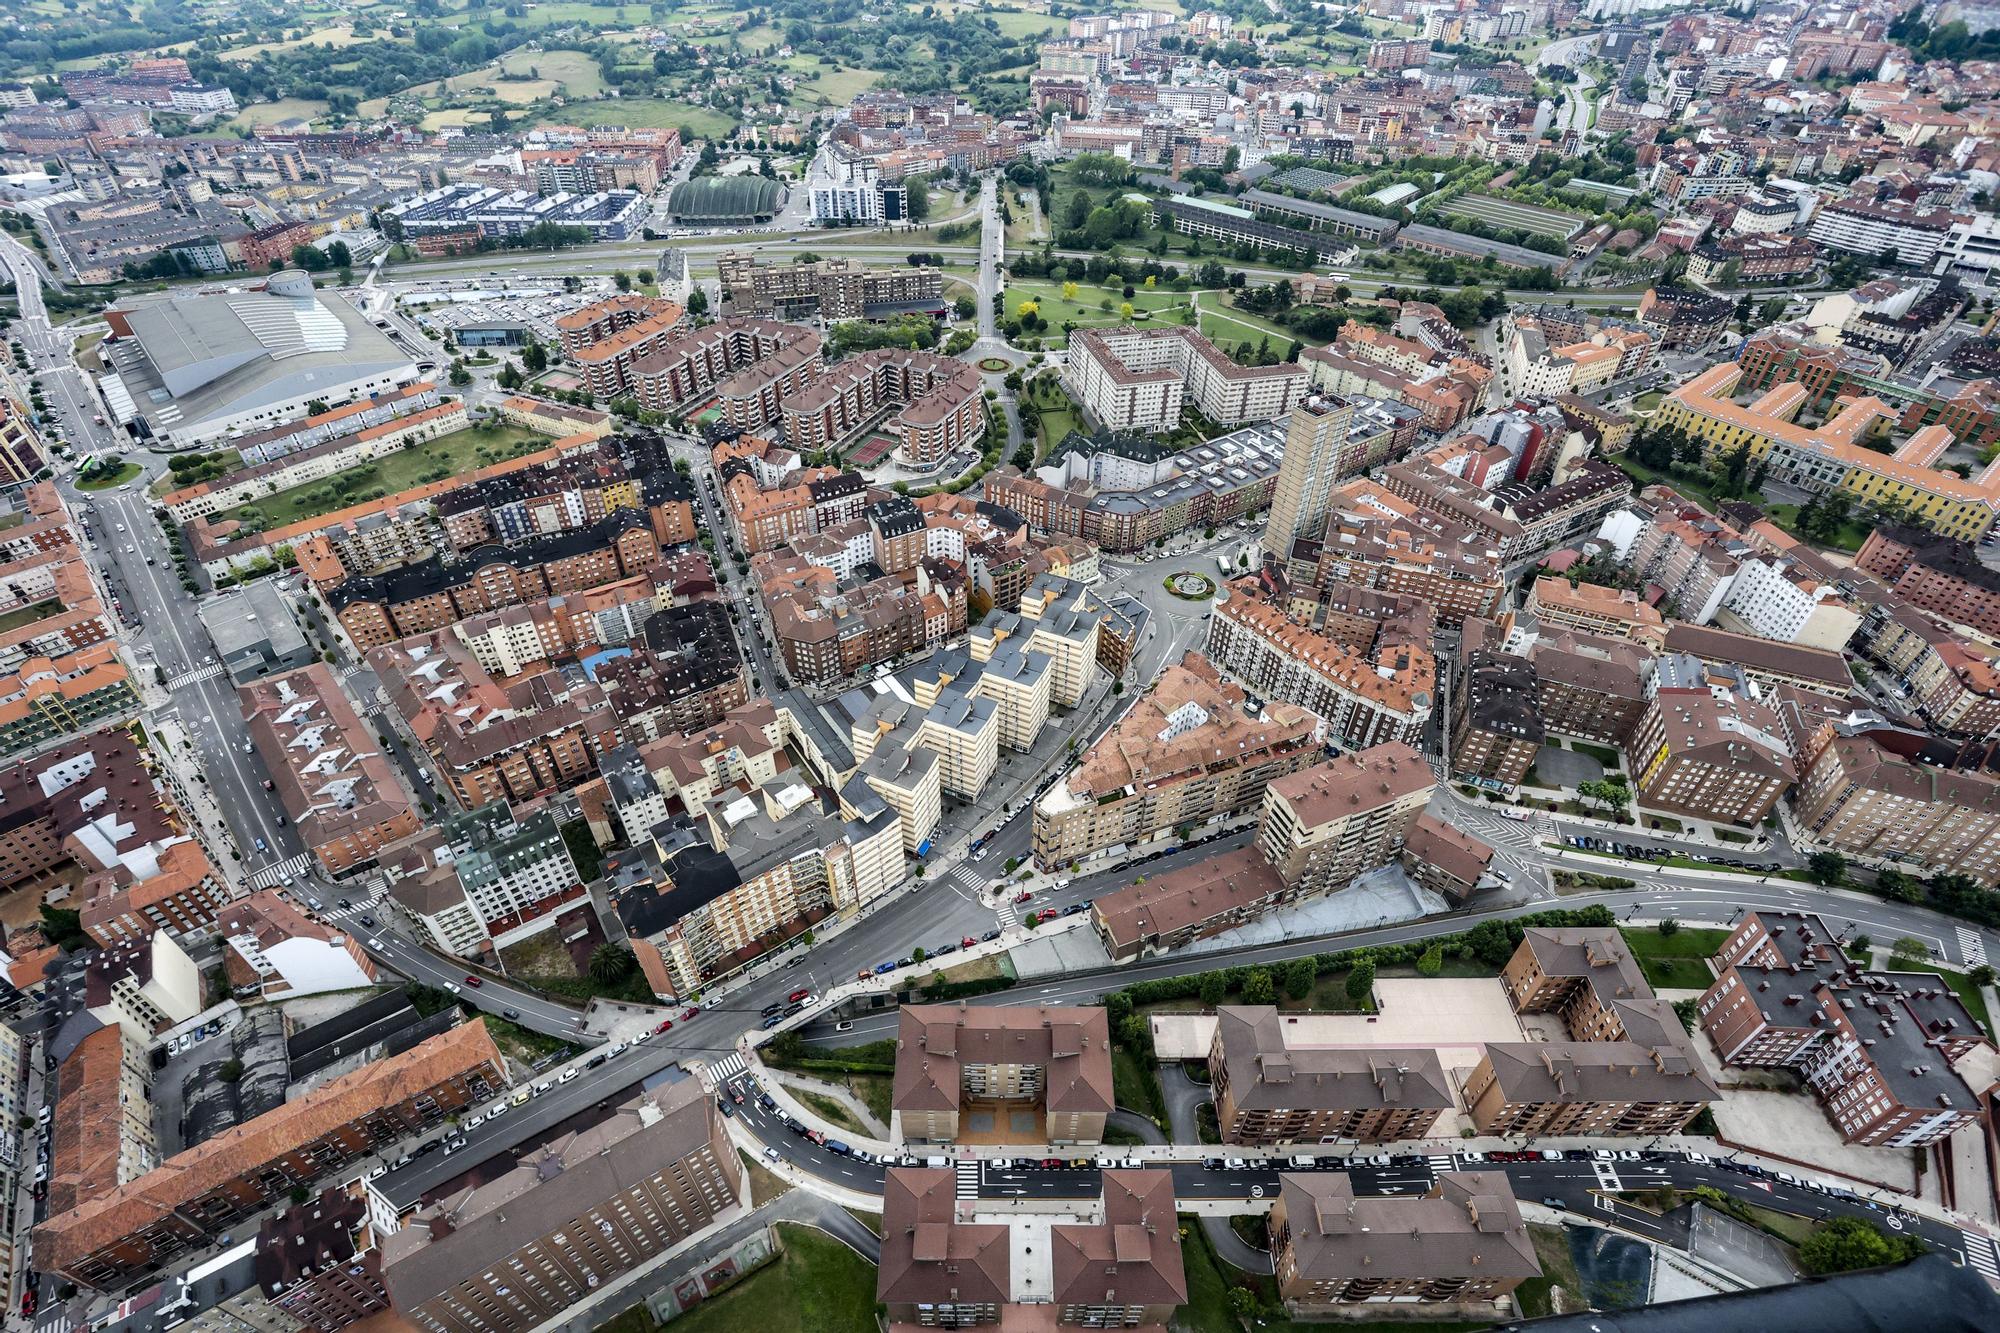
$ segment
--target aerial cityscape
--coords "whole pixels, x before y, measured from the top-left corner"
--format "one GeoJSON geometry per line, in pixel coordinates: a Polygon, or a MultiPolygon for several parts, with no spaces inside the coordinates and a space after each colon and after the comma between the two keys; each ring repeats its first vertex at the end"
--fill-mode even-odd
{"type": "Polygon", "coordinates": [[[298,0],[0,0],[0,1333],[736,1333],[1468,1331],[2000,1331],[2000,5],[1972,0],[1231,0],[1124,7],[1067,0],[298,0]]]}

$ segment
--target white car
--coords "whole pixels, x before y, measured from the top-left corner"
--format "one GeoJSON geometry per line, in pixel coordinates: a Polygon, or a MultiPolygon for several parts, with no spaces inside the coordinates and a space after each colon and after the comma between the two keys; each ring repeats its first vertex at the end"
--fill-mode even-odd
{"type": "Polygon", "coordinates": [[[777,1163],[783,1160],[781,1155],[778,1150],[772,1147],[766,1147],[763,1152],[764,1159],[773,1163],[777,1163]]]}
{"type": "Polygon", "coordinates": [[[565,1083],[574,1079],[579,1075],[580,1071],[575,1068],[569,1068],[562,1073],[556,1080],[557,1083],[565,1083]]]}

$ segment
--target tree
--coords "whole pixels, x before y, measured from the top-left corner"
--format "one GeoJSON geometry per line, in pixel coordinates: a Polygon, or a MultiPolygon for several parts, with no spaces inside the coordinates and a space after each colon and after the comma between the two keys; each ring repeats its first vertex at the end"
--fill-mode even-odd
{"type": "Polygon", "coordinates": [[[914,177],[905,182],[907,193],[907,215],[912,222],[923,222],[930,216],[931,204],[926,180],[922,177],[914,177]]]}
{"type": "Polygon", "coordinates": [[[631,950],[624,945],[608,942],[596,947],[590,956],[587,969],[591,980],[603,986],[613,986],[627,979],[637,967],[637,961],[631,950]]]}
{"type": "Polygon", "coordinates": [[[1442,945],[1432,944],[1419,959],[1416,965],[1417,974],[1426,977],[1435,977],[1441,974],[1444,959],[1442,945]]]}
{"type": "Polygon", "coordinates": [[[1311,957],[1302,957],[1287,964],[1284,973],[1284,987],[1288,996],[1295,1000],[1304,1000],[1310,995],[1317,975],[1316,965],[1311,957]]]}
{"type": "Polygon", "coordinates": [[[1847,863],[1845,857],[1837,851],[1818,851],[1809,856],[1807,866],[1808,873],[1814,882],[1822,885],[1837,886],[1845,880],[1847,863]]]}
{"type": "Polygon", "coordinates": [[[1924,1253],[1926,1248],[1921,1240],[1906,1233],[1890,1235],[1866,1220],[1841,1216],[1823,1224],[1799,1246],[1800,1261],[1809,1273],[1816,1275],[1847,1272],[1901,1263],[1924,1253]]]}
{"type": "Polygon", "coordinates": [[[1238,1286],[1230,1288],[1227,1298],[1231,1312],[1239,1319],[1246,1319],[1255,1314],[1257,1307],[1257,1295],[1246,1287],[1238,1286]]]}
{"type": "Polygon", "coordinates": [[[1350,1000],[1358,1004],[1363,1002],[1371,994],[1375,978],[1375,966],[1372,960],[1364,959],[1351,969],[1345,983],[1345,993],[1350,1000]]]}
{"type": "Polygon", "coordinates": [[[633,282],[630,274],[622,270],[614,271],[613,278],[614,284],[620,292],[629,292],[632,288],[633,282]]]}
{"type": "Polygon", "coordinates": [[[1912,936],[1904,936],[1895,940],[1891,947],[1891,965],[1900,969],[1928,966],[1930,961],[1930,950],[1925,941],[1912,936]]]}
{"type": "Polygon", "coordinates": [[[1200,984],[1200,998],[1204,1008],[1212,1009],[1219,1005],[1226,997],[1228,988],[1226,975],[1218,970],[1202,973],[1200,984]]]}
{"type": "Polygon", "coordinates": [[[708,299],[705,291],[698,287],[690,292],[685,304],[685,309],[689,315],[699,317],[705,314],[709,307],[708,299]]]}
{"type": "Polygon", "coordinates": [[[1251,1005],[1267,1005],[1273,1003],[1275,998],[1275,988],[1270,974],[1266,969],[1258,968],[1251,971],[1246,978],[1242,987],[1242,995],[1245,1003],[1251,1005]]]}

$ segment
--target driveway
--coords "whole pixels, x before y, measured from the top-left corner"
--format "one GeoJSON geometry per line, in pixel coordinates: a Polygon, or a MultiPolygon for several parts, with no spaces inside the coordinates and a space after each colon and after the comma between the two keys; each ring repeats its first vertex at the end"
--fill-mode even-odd
{"type": "MultiPolygon", "coordinates": [[[[1168,1062],[1160,1067],[1160,1081],[1174,1141],[1181,1144],[1198,1144],[1197,1111],[1202,1104],[1212,1101],[1211,1087],[1189,1079],[1178,1062],[1168,1062]]],[[[1232,1228],[1229,1218],[1203,1215],[1198,1219],[1213,1248],[1224,1261],[1244,1271],[1267,1274],[1274,1270],[1269,1252],[1247,1244],[1232,1228]]]]}
{"type": "Polygon", "coordinates": [[[1136,1112],[1122,1109],[1114,1109],[1107,1115],[1107,1126],[1123,1129],[1139,1138],[1144,1143],[1150,1145],[1164,1145],[1169,1142],[1168,1138],[1151,1120],[1136,1112]]]}

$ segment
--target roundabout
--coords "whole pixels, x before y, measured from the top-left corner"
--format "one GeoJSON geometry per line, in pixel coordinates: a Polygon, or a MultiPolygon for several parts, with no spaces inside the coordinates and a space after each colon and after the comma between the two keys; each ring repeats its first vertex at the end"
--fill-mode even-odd
{"type": "Polygon", "coordinates": [[[1177,597],[1191,601],[1205,601],[1211,599],[1217,591],[1216,581],[1204,574],[1183,570],[1167,576],[1163,582],[1167,591],[1177,597]]]}
{"type": "Polygon", "coordinates": [[[991,374],[1004,374],[1013,369],[1012,363],[1002,358],[996,357],[986,357],[979,360],[976,364],[981,371],[991,374]]]}

